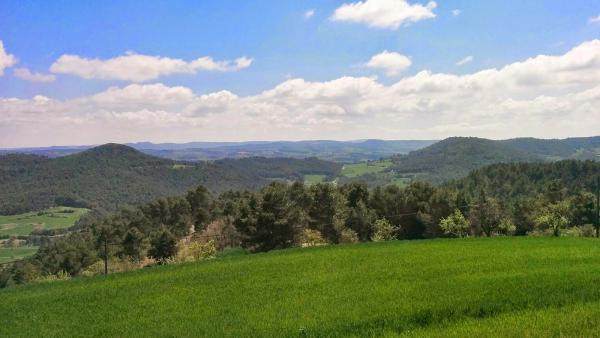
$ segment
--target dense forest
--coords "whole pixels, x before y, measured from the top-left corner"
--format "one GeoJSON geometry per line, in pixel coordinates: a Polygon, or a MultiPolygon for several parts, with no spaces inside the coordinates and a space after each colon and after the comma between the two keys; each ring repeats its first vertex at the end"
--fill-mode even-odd
{"type": "Polygon", "coordinates": [[[220,193],[229,190],[255,190],[274,180],[302,180],[305,174],[317,174],[333,177],[339,174],[341,165],[313,158],[304,159],[260,158],[252,158],[233,160],[190,162],[179,162],[147,155],[127,146],[112,144],[107,144],[75,154],[57,158],[49,158],[35,155],[15,154],[0,156],[0,214],[13,214],[42,209],[57,205],[91,208],[98,212],[115,210],[122,205],[137,205],[162,197],[180,195],[198,185],[204,185],[213,193],[220,193]]]}
{"type": "Polygon", "coordinates": [[[403,188],[393,185],[369,189],[365,184],[355,183],[346,185],[318,184],[307,186],[302,183],[274,182],[257,191],[229,191],[216,195],[201,185],[182,196],[159,199],[136,208],[127,208],[66,236],[44,244],[33,258],[13,264],[2,272],[0,285],[23,283],[41,276],[61,274],[80,275],[103,258],[136,261],[152,258],[158,263],[176,254],[184,241],[213,242],[217,247],[240,246],[252,252],[304,246],[397,239],[418,239],[440,237],[519,235],[558,236],[594,236],[597,205],[595,192],[600,166],[599,162],[567,160],[553,163],[529,163],[495,164],[476,170],[464,178],[439,186],[424,182],[414,182],[403,188]]]}

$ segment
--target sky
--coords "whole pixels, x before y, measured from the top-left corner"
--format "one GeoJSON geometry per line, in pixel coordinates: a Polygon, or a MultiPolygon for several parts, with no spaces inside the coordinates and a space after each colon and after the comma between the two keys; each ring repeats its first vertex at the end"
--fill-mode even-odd
{"type": "Polygon", "coordinates": [[[472,136],[500,139],[516,137],[557,138],[600,135],[600,1],[580,0],[497,0],[475,1],[370,0],[210,1],[5,1],[0,2],[0,148],[146,141],[161,142],[338,139],[440,139],[452,136],[472,136]]]}

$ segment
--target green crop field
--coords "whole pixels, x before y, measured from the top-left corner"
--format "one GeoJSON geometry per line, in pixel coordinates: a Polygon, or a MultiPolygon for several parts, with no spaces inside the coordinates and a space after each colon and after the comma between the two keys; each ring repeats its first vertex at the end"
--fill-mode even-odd
{"type": "Polygon", "coordinates": [[[35,229],[54,229],[67,228],[71,226],[85,214],[89,210],[84,208],[56,207],[36,212],[31,212],[22,214],[6,216],[0,215],[0,235],[28,235],[35,229]]]}
{"type": "Polygon", "coordinates": [[[36,284],[0,290],[0,337],[122,336],[227,336],[231,337],[366,336],[511,336],[598,336],[600,329],[600,240],[584,238],[504,238],[488,238],[386,242],[287,250],[253,255],[231,255],[205,262],[149,268],[106,277],[80,278],[68,281],[36,284]]]}
{"type": "Polygon", "coordinates": [[[316,184],[325,182],[326,176],[324,175],[304,175],[304,183],[308,185],[316,184]]]}
{"type": "Polygon", "coordinates": [[[382,160],[380,161],[362,162],[360,163],[344,165],[342,169],[342,175],[351,178],[361,176],[367,174],[378,173],[383,171],[388,168],[392,165],[392,160],[382,160]]]}
{"type": "Polygon", "coordinates": [[[6,248],[0,248],[0,264],[15,261],[20,260],[29,256],[32,256],[38,249],[37,247],[33,247],[28,247],[6,248]]]}

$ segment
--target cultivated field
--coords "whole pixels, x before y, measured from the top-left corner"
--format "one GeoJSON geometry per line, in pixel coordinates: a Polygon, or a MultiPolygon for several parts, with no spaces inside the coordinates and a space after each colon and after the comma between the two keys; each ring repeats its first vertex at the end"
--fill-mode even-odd
{"type": "Polygon", "coordinates": [[[376,161],[364,162],[353,164],[349,164],[345,165],[342,169],[342,175],[351,178],[361,176],[367,174],[379,173],[383,171],[392,165],[392,160],[382,160],[380,161],[376,161]]]}
{"type": "Polygon", "coordinates": [[[59,207],[55,207],[39,211],[26,213],[22,214],[6,216],[0,215],[0,236],[5,235],[13,236],[22,235],[29,235],[34,229],[57,229],[70,227],[89,210],[82,208],[59,207]]]}
{"type": "Polygon", "coordinates": [[[231,256],[206,262],[150,268],[128,273],[85,279],[30,285],[0,291],[0,336],[55,336],[224,336],[237,337],[262,336],[427,336],[596,336],[600,330],[600,244],[597,239],[564,238],[490,238],[386,242],[287,250],[253,255],[231,256]]]}

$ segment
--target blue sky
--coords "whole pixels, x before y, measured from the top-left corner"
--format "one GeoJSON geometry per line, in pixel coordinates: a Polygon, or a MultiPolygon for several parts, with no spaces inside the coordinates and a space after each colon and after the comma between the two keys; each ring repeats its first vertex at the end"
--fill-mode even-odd
{"type": "MultiPolygon", "coordinates": [[[[176,73],[138,82],[142,85],[162,84],[167,87],[185,87],[197,95],[226,91],[241,97],[254,96],[274,88],[291,78],[313,83],[327,82],[344,77],[376,79],[376,85],[388,86],[426,70],[434,74],[467,75],[486,69],[502,67],[540,55],[562,56],[579,45],[600,38],[600,24],[592,20],[600,15],[600,1],[506,1],[438,1],[431,11],[436,17],[420,20],[396,28],[371,26],[365,23],[331,19],[337,8],[357,1],[220,1],[1,1],[0,6],[0,36],[5,52],[19,59],[17,63],[5,69],[0,79],[0,98],[30,100],[36,96],[65,101],[94,95],[113,87],[122,89],[136,81],[87,78],[63,72],[54,74],[54,82],[35,82],[15,77],[15,68],[26,68],[32,73],[50,74],[50,67],[63,55],[76,55],[82,58],[106,60],[130,53],[191,61],[206,55],[216,61],[231,60],[244,56],[252,59],[251,65],[235,71],[200,71],[193,73],[176,73]],[[409,57],[412,65],[387,77],[385,70],[365,66],[372,57],[385,50],[409,57]],[[458,67],[457,62],[469,56],[473,60],[458,67]],[[311,17],[305,14],[310,10],[315,11],[311,17]]],[[[110,141],[130,141],[146,135],[142,130],[129,136],[122,134],[80,140],[56,135],[42,135],[38,132],[18,141],[0,140],[8,146],[56,142],[80,143],[110,141]]],[[[357,137],[408,138],[376,128],[374,132],[344,134],[340,132],[299,132],[290,138],[353,138],[357,137]]],[[[155,141],[176,141],[210,139],[236,139],[235,134],[189,133],[183,138],[164,132],[155,141]]],[[[478,135],[493,137],[521,136],[508,133],[486,134],[484,130],[468,129],[447,132],[460,134],[472,130],[478,135]]],[[[5,121],[1,131],[14,134],[23,126],[5,121]]],[[[428,132],[421,137],[416,133],[404,133],[412,138],[444,137],[444,132],[428,132]]],[[[262,135],[262,129],[237,137],[244,140],[262,135]]],[[[561,137],[560,133],[544,134],[535,130],[532,136],[561,137]]],[[[426,1],[408,1],[409,5],[427,5],[426,1]]],[[[545,93],[536,93],[535,97],[545,94],[556,95],[554,88],[545,93]]],[[[282,139],[290,133],[272,135],[282,139]]],[[[352,120],[352,126],[365,121],[352,120]]],[[[413,128],[422,128],[424,121],[413,128]]]]}

